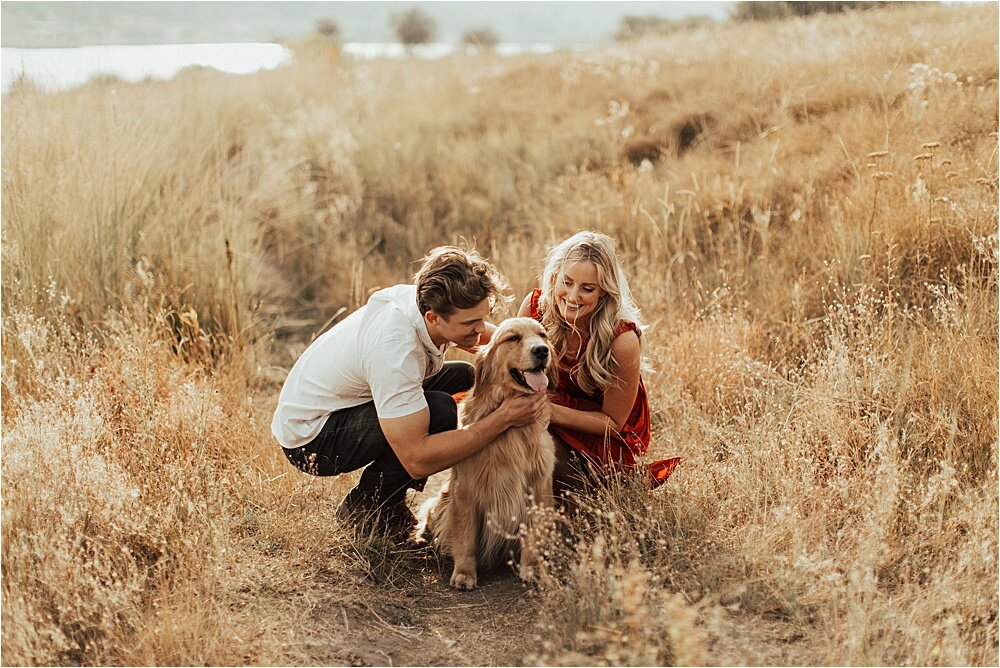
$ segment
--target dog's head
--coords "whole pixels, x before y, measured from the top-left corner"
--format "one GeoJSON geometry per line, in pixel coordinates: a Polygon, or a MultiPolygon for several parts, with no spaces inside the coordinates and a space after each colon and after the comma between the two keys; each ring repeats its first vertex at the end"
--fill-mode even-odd
{"type": "Polygon", "coordinates": [[[494,333],[489,344],[480,351],[475,363],[476,373],[475,385],[478,393],[490,388],[503,388],[505,394],[516,392],[527,393],[544,392],[548,385],[548,372],[553,359],[543,326],[532,318],[512,318],[503,321],[494,333]]]}

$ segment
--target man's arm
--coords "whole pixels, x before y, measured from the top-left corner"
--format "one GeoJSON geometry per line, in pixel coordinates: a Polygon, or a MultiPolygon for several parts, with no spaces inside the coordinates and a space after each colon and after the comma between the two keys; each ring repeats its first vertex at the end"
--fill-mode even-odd
{"type": "Polygon", "coordinates": [[[548,400],[544,393],[507,398],[496,411],[473,425],[432,435],[428,434],[429,418],[429,409],[425,408],[408,416],[379,420],[383,433],[405,469],[415,479],[423,478],[446,469],[478,452],[508,428],[532,423],[540,416],[548,400]]]}

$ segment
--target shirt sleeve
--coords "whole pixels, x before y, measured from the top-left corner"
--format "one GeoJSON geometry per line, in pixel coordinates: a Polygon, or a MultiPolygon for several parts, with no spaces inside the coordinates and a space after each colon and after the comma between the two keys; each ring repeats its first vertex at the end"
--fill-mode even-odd
{"type": "Polygon", "coordinates": [[[367,351],[368,362],[366,366],[366,372],[377,414],[381,418],[394,418],[406,416],[417,412],[427,407],[426,399],[423,391],[423,384],[426,361],[424,353],[420,350],[415,350],[412,342],[396,339],[382,341],[377,349],[367,351]]]}

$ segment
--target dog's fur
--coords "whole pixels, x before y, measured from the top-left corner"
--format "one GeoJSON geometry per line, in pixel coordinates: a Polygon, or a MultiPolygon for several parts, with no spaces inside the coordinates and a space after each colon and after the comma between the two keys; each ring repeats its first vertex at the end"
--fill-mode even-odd
{"type": "MultiPolygon", "coordinates": [[[[527,426],[510,428],[479,452],[454,466],[445,489],[423,509],[424,521],[418,533],[426,537],[429,531],[433,543],[454,557],[454,570],[449,583],[458,589],[474,589],[477,583],[477,564],[488,569],[520,543],[519,577],[528,581],[535,576],[540,555],[529,529],[538,512],[529,512],[532,503],[546,507],[552,506],[552,480],[555,455],[553,441],[547,429],[550,414],[547,409],[539,420],[527,426]]],[[[534,390],[524,385],[524,370],[542,371],[549,377],[552,354],[541,325],[531,318],[513,318],[503,322],[494,333],[490,343],[479,352],[475,361],[475,381],[473,389],[461,404],[460,419],[462,425],[474,424],[499,408],[505,398],[534,390]]]]}

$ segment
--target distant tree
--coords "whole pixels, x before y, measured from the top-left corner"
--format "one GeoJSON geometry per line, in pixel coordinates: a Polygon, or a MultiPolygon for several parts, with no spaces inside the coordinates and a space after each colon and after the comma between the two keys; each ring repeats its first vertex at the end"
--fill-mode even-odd
{"type": "Polygon", "coordinates": [[[618,30],[615,35],[615,39],[619,41],[631,41],[649,36],[664,35],[674,32],[695,28],[709,23],[710,19],[703,16],[691,16],[678,21],[655,15],[638,16],[628,15],[622,18],[618,30]]]}
{"type": "Polygon", "coordinates": [[[340,37],[340,26],[336,21],[328,18],[320,18],[315,23],[316,32],[332,41],[339,41],[340,37]]]}
{"type": "Polygon", "coordinates": [[[843,1],[821,2],[791,1],[769,2],[753,2],[749,1],[737,2],[732,14],[732,18],[739,21],[767,20],[792,16],[805,16],[820,13],[834,13],[852,10],[864,10],[893,5],[894,3],[883,0],[875,1],[843,1]]]}
{"type": "Polygon", "coordinates": [[[885,0],[878,1],[843,1],[821,2],[790,1],[786,2],[792,14],[802,16],[818,13],[835,13],[853,10],[868,10],[894,4],[885,0]]]}
{"type": "Polygon", "coordinates": [[[483,28],[472,29],[465,32],[462,37],[462,43],[475,49],[487,52],[493,52],[499,42],[499,38],[495,31],[488,27],[481,27],[483,28]]]}
{"type": "Polygon", "coordinates": [[[731,18],[737,21],[743,22],[750,21],[769,20],[786,17],[791,14],[786,2],[765,2],[743,1],[736,3],[732,11],[731,18]]]}
{"type": "Polygon", "coordinates": [[[409,50],[414,46],[431,42],[435,37],[436,25],[432,17],[424,11],[415,7],[405,12],[393,15],[390,20],[400,42],[409,50]]]}

